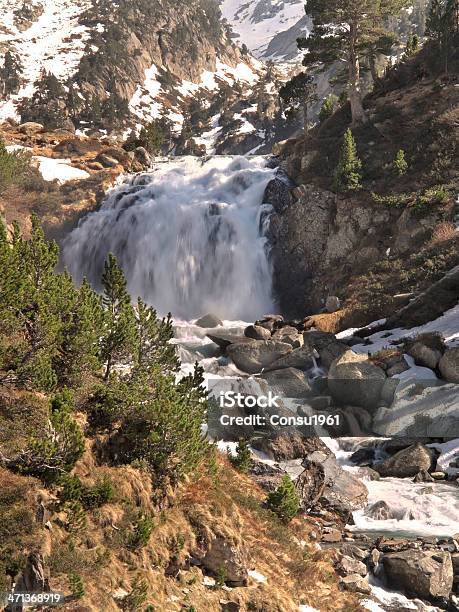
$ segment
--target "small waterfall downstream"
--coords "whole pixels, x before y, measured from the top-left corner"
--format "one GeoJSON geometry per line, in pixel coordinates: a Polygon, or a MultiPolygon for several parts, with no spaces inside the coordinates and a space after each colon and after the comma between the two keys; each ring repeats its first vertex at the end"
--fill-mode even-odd
{"type": "Polygon", "coordinates": [[[63,263],[78,283],[85,277],[98,289],[104,263],[109,251],[116,255],[125,273],[131,295],[139,295],[163,314],[170,312],[179,319],[190,320],[211,311],[222,319],[252,320],[273,308],[271,293],[271,267],[269,262],[267,240],[263,235],[268,207],[261,205],[265,188],[276,172],[263,157],[215,157],[205,159],[186,157],[154,165],[151,172],[133,176],[122,185],[111,191],[98,211],[86,217],[67,238],[63,247],[63,263]]]}

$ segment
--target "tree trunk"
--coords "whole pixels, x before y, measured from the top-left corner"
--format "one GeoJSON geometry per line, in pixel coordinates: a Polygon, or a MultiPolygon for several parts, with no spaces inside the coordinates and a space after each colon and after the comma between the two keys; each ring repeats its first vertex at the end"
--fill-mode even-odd
{"type": "Polygon", "coordinates": [[[303,105],[304,127],[304,131],[305,137],[308,133],[308,102],[304,100],[303,105]]]}
{"type": "Polygon", "coordinates": [[[367,118],[362,105],[362,101],[360,89],[360,70],[359,59],[357,49],[357,30],[355,24],[351,24],[350,29],[349,54],[348,62],[349,82],[349,98],[351,106],[352,121],[353,125],[366,122],[367,118]]]}

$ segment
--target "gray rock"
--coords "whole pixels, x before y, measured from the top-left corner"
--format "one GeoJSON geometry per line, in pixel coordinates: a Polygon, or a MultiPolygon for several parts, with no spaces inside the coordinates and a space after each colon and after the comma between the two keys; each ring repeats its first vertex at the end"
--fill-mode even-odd
{"type": "Polygon", "coordinates": [[[342,589],[355,593],[370,594],[371,590],[368,581],[359,574],[351,574],[340,579],[340,585],[342,589]]]}
{"type": "Polygon", "coordinates": [[[342,539],[342,533],[338,529],[332,528],[325,528],[323,533],[321,537],[322,542],[333,543],[340,542],[342,539]]]}
{"type": "MultiPolygon", "coordinates": [[[[305,470],[300,476],[298,480],[302,479],[304,483],[313,482],[321,482],[318,491],[318,499],[322,506],[337,512],[347,520],[353,511],[362,507],[366,504],[368,492],[364,484],[349,472],[342,469],[337,462],[333,454],[326,454],[320,451],[316,451],[307,456],[303,463],[305,470]]],[[[315,499],[310,500],[315,503],[315,499]]]]}
{"type": "Polygon", "coordinates": [[[22,133],[23,134],[29,135],[33,135],[43,131],[45,127],[41,124],[36,122],[25,122],[19,126],[18,131],[22,133]]]}
{"type": "Polygon", "coordinates": [[[421,470],[421,471],[417,473],[413,479],[413,482],[417,483],[424,482],[433,482],[434,480],[431,475],[427,470],[421,470]]]}
{"type": "Polygon", "coordinates": [[[366,408],[375,408],[378,404],[384,384],[386,380],[386,376],[383,370],[369,361],[367,356],[349,350],[331,364],[328,376],[328,384],[331,394],[338,403],[343,404],[349,404],[366,408]]]}
{"type": "Polygon", "coordinates": [[[218,536],[212,540],[204,557],[200,559],[202,566],[212,573],[217,574],[224,568],[227,582],[233,586],[246,586],[248,578],[248,553],[240,543],[223,536],[218,536]]]}
{"type": "Polygon", "coordinates": [[[103,164],[104,167],[106,167],[110,168],[115,167],[119,165],[119,161],[113,157],[110,156],[103,153],[102,153],[97,156],[96,160],[103,164]]]}
{"type": "MultiPolygon", "coordinates": [[[[311,352],[315,350],[319,356],[320,362],[323,367],[328,369],[334,360],[338,358],[349,350],[349,347],[344,343],[336,339],[335,335],[329,332],[315,331],[307,331],[303,333],[304,344],[310,348],[311,352]]],[[[361,343],[361,339],[359,339],[359,343],[361,343]]]]}
{"type": "Polygon", "coordinates": [[[400,451],[393,456],[387,459],[381,463],[374,466],[374,468],[382,477],[397,477],[402,478],[409,477],[413,477],[423,470],[428,471],[432,469],[435,464],[436,456],[435,452],[419,443],[417,443],[409,447],[400,451]]]}
{"type": "Polygon", "coordinates": [[[365,515],[366,515],[376,520],[386,520],[394,518],[392,511],[388,505],[384,500],[379,500],[371,505],[365,509],[365,515]]]}
{"type": "Polygon", "coordinates": [[[290,352],[271,363],[266,369],[269,370],[275,370],[293,367],[302,370],[306,370],[312,367],[314,363],[314,356],[309,347],[305,346],[294,349],[289,345],[291,350],[290,352]]]}
{"type": "Polygon", "coordinates": [[[357,574],[364,577],[367,573],[367,568],[365,564],[361,561],[357,559],[347,556],[343,556],[336,565],[336,569],[338,573],[342,576],[353,574],[357,574]]]}
{"type": "Polygon", "coordinates": [[[325,307],[326,311],[329,313],[333,313],[339,310],[341,306],[341,303],[338,297],[334,296],[328,296],[326,300],[325,307]]]}
{"type": "Polygon", "coordinates": [[[252,374],[260,372],[264,368],[266,368],[290,353],[292,349],[291,345],[282,342],[278,342],[271,340],[250,340],[246,338],[244,342],[238,342],[234,344],[230,344],[226,350],[227,354],[233,361],[238,368],[245,372],[252,374]]]}
{"type": "Polygon", "coordinates": [[[292,185],[290,185],[288,181],[279,177],[274,177],[268,184],[265,190],[263,198],[263,203],[271,204],[277,213],[281,213],[292,203],[293,197],[292,199],[291,189],[292,185]]]}
{"type": "Polygon", "coordinates": [[[252,447],[264,453],[271,459],[280,462],[304,458],[318,449],[325,453],[329,452],[323,442],[318,438],[310,438],[302,436],[300,432],[293,430],[288,430],[288,432],[276,433],[270,437],[266,437],[255,438],[251,443],[252,447]]]}
{"type": "Polygon", "coordinates": [[[459,399],[458,386],[453,384],[434,386],[437,381],[421,381],[417,380],[402,382],[398,385],[391,408],[379,407],[373,419],[372,432],[385,437],[412,437],[423,438],[441,437],[452,438],[459,437],[459,399]]]}
{"type": "Polygon", "coordinates": [[[150,168],[152,164],[152,159],[150,155],[147,150],[143,147],[137,147],[134,151],[134,158],[141,164],[146,168],[150,168]]]}
{"type": "Polygon", "coordinates": [[[49,587],[48,578],[46,574],[43,556],[41,553],[30,553],[27,558],[27,562],[18,579],[15,588],[15,592],[41,593],[50,591],[49,587]]]}
{"type": "Polygon", "coordinates": [[[203,328],[214,328],[222,325],[223,324],[221,320],[217,317],[214,315],[209,313],[200,318],[196,321],[196,325],[203,328]]]}
{"type": "Polygon", "coordinates": [[[398,552],[388,553],[383,556],[382,561],[388,582],[391,586],[403,589],[408,595],[425,599],[432,600],[441,597],[449,597],[453,584],[453,567],[450,552],[428,551],[409,549],[398,552]]]}
{"type": "Polygon", "coordinates": [[[234,343],[249,342],[249,339],[236,333],[232,333],[227,331],[214,331],[205,335],[213,342],[218,345],[221,349],[225,350],[229,346],[234,343]]]}
{"type": "Polygon", "coordinates": [[[259,325],[250,325],[245,329],[244,334],[246,337],[257,340],[267,340],[271,338],[271,334],[270,330],[266,328],[259,325]]]}
{"type": "Polygon", "coordinates": [[[273,393],[280,395],[287,398],[305,398],[311,395],[311,388],[305,374],[300,370],[293,368],[287,368],[283,369],[263,372],[262,377],[268,384],[273,393]]]}
{"type": "Polygon", "coordinates": [[[459,383],[459,347],[454,348],[449,348],[445,353],[441,359],[439,363],[439,368],[443,378],[449,382],[455,383],[459,383]]]}
{"type": "Polygon", "coordinates": [[[408,348],[408,354],[412,356],[415,360],[416,364],[422,366],[427,367],[433,370],[436,368],[439,362],[442,357],[442,353],[440,351],[425,345],[421,342],[415,342],[412,346],[408,348]]]}

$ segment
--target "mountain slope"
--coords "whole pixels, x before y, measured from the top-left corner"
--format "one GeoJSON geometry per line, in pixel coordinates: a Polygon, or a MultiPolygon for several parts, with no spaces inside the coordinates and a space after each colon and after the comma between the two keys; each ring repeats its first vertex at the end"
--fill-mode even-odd
{"type": "Polygon", "coordinates": [[[256,57],[280,60],[290,60],[298,57],[296,38],[309,30],[310,20],[305,16],[303,0],[260,0],[253,2],[245,0],[221,0],[222,16],[227,19],[240,41],[245,44],[256,57]]]}

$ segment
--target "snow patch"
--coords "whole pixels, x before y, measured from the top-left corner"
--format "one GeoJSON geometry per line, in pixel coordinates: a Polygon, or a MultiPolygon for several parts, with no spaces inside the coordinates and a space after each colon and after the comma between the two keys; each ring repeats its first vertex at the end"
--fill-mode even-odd
{"type": "Polygon", "coordinates": [[[60,184],[73,180],[79,180],[88,178],[90,174],[83,170],[70,166],[71,160],[69,159],[54,159],[40,156],[36,156],[32,159],[38,161],[38,165],[39,170],[44,180],[49,181],[57,180],[60,184]]]}

